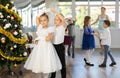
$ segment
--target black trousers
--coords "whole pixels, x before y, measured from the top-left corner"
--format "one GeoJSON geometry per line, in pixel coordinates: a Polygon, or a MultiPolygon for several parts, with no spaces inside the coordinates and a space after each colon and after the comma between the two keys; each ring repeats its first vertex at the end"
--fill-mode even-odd
{"type": "Polygon", "coordinates": [[[68,46],[68,54],[69,56],[72,55],[72,56],[74,59],[75,54],[74,56],[75,43],[75,36],[70,36],[70,41],[71,41],[69,45],[68,46]],[[72,54],[71,55],[70,49],[70,48],[72,44],[72,54]]]}
{"type": "MultiPolygon", "coordinates": [[[[66,78],[66,69],[65,56],[65,48],[63,43],[60,44],[56,45],[54,45],[54,46],[56,50],[62,65],[61,73],[61,77],[64,78],[66,78]]],[[[54,72],[51,74],[51,78],[55,78],[56,74],[56,72],[54,72]]]]}

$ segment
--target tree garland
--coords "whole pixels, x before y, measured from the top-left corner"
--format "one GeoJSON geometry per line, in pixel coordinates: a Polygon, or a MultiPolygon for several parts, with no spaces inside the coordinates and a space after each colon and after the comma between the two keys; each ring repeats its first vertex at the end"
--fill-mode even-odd
{"type": "Polygon", "coordinates": [[[15,57],[11,56],[13,57],[5,55],[0,48],[0,55],[6,59],[12,61],[22,61],[27,59],[27,57],[15,57]]]}
{"type": "Polygon", "coordinates": [[[23,38],[19,39],[14,37],[11,33],[6,31],[1,27],[0,28],[0,33],[5,35],[6,36],[12,41],[19,44],[24,44],[26,42],[26,38],[23,38]]]}
{"type": "Polygon", "coordinates": [[[6,8],[2,5],[0,3],[0,9],[3,9],[7,12],[14,15],[14,18],[15,16],[18,20],[19,21],[21,22],[22,20],[22,18],[16,13],[12,10],[6,8]]]}

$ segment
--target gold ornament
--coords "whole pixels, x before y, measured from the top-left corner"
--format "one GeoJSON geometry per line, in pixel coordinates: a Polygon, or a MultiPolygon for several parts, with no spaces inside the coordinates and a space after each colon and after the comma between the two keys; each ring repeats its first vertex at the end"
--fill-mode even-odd
{"type": "Polygon", "coordinates": [[[17,66],[17,64],[14,64],[15,69],[17,66]]]}
{"type": "Polygon", "coordinates": [[[14,48],[12,47],[10,48],[11,52],[14,48]]]}
{"type": "Polygon", "coordinates": [[[4,58],[1,58],[1,60],[4,60],[4,58]]]}
{"type": "Polygon", "coordinates": [[[1,39],[1,43],[5,44],[3,43],[7,42],[3,39],[2,41],[1,39]]]}
{"type": "Polygon", "coordinates": [[[12,5],[14,2],[15,1],[11,1],[12,5]]]}
{"type": "Polygon", "coordinates": [[[9,6],[11,4],[6,4],[6,6],[9,6]]]}

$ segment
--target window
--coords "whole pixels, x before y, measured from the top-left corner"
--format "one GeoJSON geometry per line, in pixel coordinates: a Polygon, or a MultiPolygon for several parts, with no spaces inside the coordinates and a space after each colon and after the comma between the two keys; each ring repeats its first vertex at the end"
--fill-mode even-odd
{"type": "Polygon", "coordinates": [[[102,5],[102,1],[100,0],[90,0],[90,5],[94,5],[99,6],[97,5],[102,5]]]}
{"type": "Polygon", "coordinates": [[[61,13],[66,17],[64,18],[71,17],[72,17],[72,13],[71,6],[59,6],[60,12],[61,13]]]}
{"type": "Polygon", "coordinates": [[[78,27],[83,28],[83,24],[84,18],[87,14],[88,16],[88,6],[77,6],[76,9],[76,26],[80,26],[78,27]]]}
{"type": "Polygon", "coordinates": [[[33,8],[32,11],[32,26],[36,26],[36,16],[38,16],[38,8],[33,8]]]}
{"type": "MultiPolygon", "coordinates": [[[[91,19],[91,23],[95,22],[98,17],[100,14],[100,8],[102,7],[98,6],[90,6],[90,13],[91,19]]],[[[92,26],[95,28],[98,27],[98,23],[92,26]]]]}

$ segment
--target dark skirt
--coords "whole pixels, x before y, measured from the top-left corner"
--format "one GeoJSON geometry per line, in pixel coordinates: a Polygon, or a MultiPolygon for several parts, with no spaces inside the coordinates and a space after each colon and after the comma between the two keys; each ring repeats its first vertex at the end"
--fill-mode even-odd
{"type": "Polygon", "coordinates": [[[65,36],[64,39],[64,45],[70,45],[71,41],[70,36],[65,36]]]}
{"type": "Polygon", "coordinates": [[[87,36],[89,35],[83,35],[82,45],[82,49],[85,50],[94,49],[95,47],[95,40],[93,35],[91,35],[87,36]]]}

